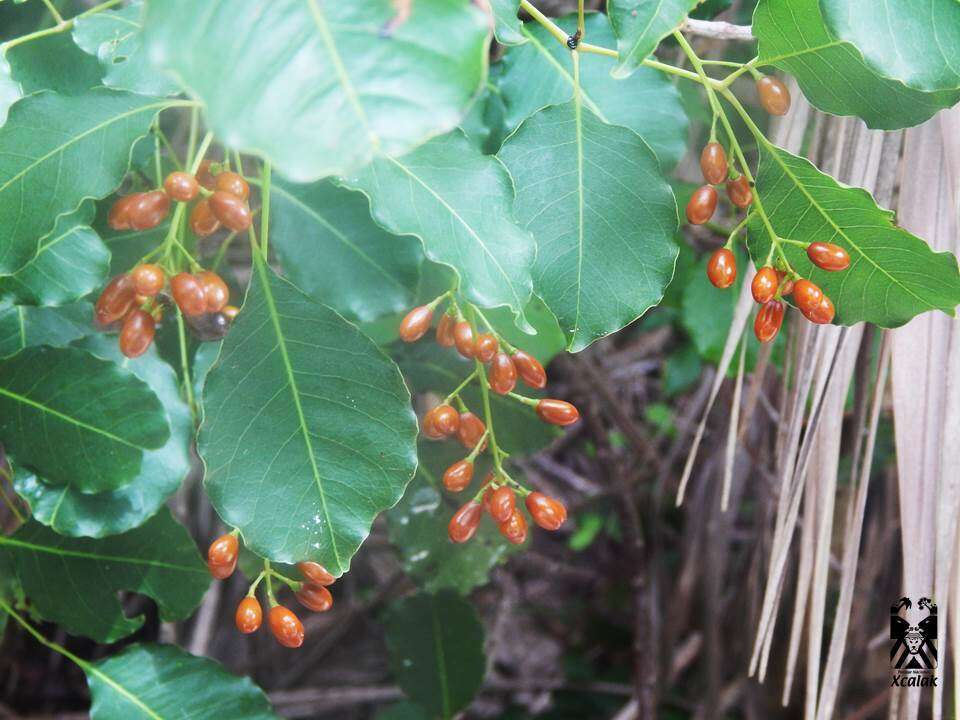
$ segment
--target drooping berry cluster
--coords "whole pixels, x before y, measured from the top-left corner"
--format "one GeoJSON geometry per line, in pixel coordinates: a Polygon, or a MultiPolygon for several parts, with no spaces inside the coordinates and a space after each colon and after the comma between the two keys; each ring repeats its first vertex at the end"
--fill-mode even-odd
{"type": "MultiPolygon", "coordinates": [[[[455,513],[448,526],[449,538],[456,543],[465,542],[474,536],[485,508],[505,538],[517,545],[525,541],[527,534],[527,522],[516,502],[516,495],[526,498],[526,506],[537,524],[548,530],[557,530],[567,515],[561,502],[525,488],[503,470],[502,461],[506,455],[497,447],[491,417],[486,416],[486,422],[468,409],[459,392],[475,379],[485,394],[488,390],[515,400],[532,408],[543,422],[565,427],[578,421],[579,413],[574,405],[563,400],[530,398],[514,393],[518,378],[531,388],[541,389],[546,386],[547,376],[542,364],[532,355],[509,344],[487,322],[487,331],[481,333],[466,319],[453,301],[441,315],[436,328],[436,342],[444,348],[455,348],[462,357],[475,360],[475,370],[451,395],[424,415],[422,429],[424,437],[434,440],[456,437],[469,452],[467,456],[448,467],[443,476],[444,487],[451,492],[462,492],[472,483],[475,459],[491,445],[495,471],[489,474],[474,497],[455,513]]],[[[432,303],[412,309],[402,321],[399,330],[400,339],[409,343],[421,339],[432,327],[435,306],[445,299],[445,294],[432,303]]]]}
{"type": "MultiPolygon", "coordinates": [[[[242,634],[252,634],[261,628],[263,616],[262,606],[257,598],[257,590],[261,582],[266,579],[266,594],[269,606],[268,623],[273,636],[283,647],[298,648],[303,644],[305,635],[302,623],[294,612],[277,602],[273,590],[272,579],[277,579],[292,589],[297,600],[305,607],[314,612],[326,612],[333,607],[333,598],[328,588],[337,579],[319,563],[304,560],[296,565],[304,580],[298,581],[286,577],[266,565],[260,575],[250,586],[246,595],[238,606],[235,615],[235,625],[242,634]]],[[[233,531],[218,538],[208,548],[208,568],[214,578],[222,580],[230,577],[235,570],[239,556],[239,544],[237,533],[233,531]]]]}
{"type": "Polygon", "coordinates": [[[131,271],[114,277],[100,295],[95,306],[94,322],[102,331],[120,328],[119,345],[124,355],[131,358],[139,357],[149,348],[154,339],[157,325],[163,318],[164,308],[172,302],[179,307],[189,325],[199,339],[209,341],[222,339],[239,309],[228,305],[229,290],[225,282],[213,271],[205,271],[195,274],[181,272],[172,277],[167,292],[167,273],[158,264],[140,264],[131,271]]]}

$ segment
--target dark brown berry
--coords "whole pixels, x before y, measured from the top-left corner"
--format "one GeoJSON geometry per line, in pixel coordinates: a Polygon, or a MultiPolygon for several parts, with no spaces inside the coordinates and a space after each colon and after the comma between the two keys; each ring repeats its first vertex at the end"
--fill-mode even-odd
{"type": "Polygon", "coordinates": [[[230,326],[230,321],[223,312],[213,313],[204,312],[198,315],[185,315],[185,320],[196,338],[202,342],[214,342],[220,340],[225,337],[229,330],[230,326]]]}

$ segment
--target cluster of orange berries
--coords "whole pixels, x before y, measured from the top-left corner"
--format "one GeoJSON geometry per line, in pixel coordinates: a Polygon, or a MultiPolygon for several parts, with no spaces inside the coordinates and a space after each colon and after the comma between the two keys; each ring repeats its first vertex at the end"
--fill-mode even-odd
{"type": "MultiPolygon", "coordinates": [[[[579,421],[579,412],[573,404],[559,399],[533,399],[513,394],[518,378],[531,388],[541,389],[546,386],[547,376],[542,364],[530,354],[506,344],[492,332],[477,334],[471,325],[452,309],[442,314],[436,329],[436,343],[445,348],[455,347],[461,356],[488,365],[486,383],[493,392],[511,397],[533,407],[541,421],[560,426],[567,426],[579,421]],[[501,350],[501,343],[510,351],[501,350]]],[[[452,542],[463,543],[470,539],[476,531],[485,508],[497,525],[501,534],[514,544],[523,544],[527,535],[527,522],[516,502],[516,492],[526,497],[526,507],[536,523],[545,529],[556,530],[566,519],[566,510],[560,502],[538,492],[530,492],[504,474],[489,473],[476,497],[461,507],[453,516],[447,529],[452,542]]],[[[487,448],[487,428],[483,420],[468,410],[458,397],[462,412],[446,402],[433,407],[423,417],[422,430],[425,437],[434,440],[455,437],[471,453],[446,469],[443,476],[444,487],[451,492],[462,492],[472,483],[475,457],[487,448]]],[[[402,341],[410,343],[421,339],[433,325],[434,313],[432,304],[417,307],[410,311],[401,322],[399,334],[402,341]]]]}
{"type": "MultiPolygon", "coordinates": [[[[834,318],[835,308],[829,297],[812,281],[770,266],[764,266],[758,271],[751,284],[751,292],[756,302],[761,305],[754,322],[754,334],[760,342],[770,342],[776,337],[782,324],[785,309],[781,298],[792,294],[796,306],[809,321],[818,324],[830,324],[834,318]]],[[[850,261],[848,253],[841,247],[832,243],[814,242],[806,246],[807,256],[814,265],[826,271],[842,271],[849,267],[850,261]]],[[[707,266],[707,275],[713,285],[722,289],[730,287],[736,279],[737,271],[734,253],[726,248],[719,248],[712,255],[707,266]]]]}
{"type": "Polygon", "coordinates": [[[180,171],[171,172],[166,178],[162,189],[133,193],[116,200],[108,215],[108,224],[115,230],[146,230],[158,226],[168,215],[172,201],[191,202],[200,195],[205,195],[196,204],[190,213],[189,222],[192,232],[201,237],[206,237],[217,231],[222,225],[235,232],[245,231],[252,223],[252,213],[247,202],[249,197],[249,186],[242,176],[235,172],[225,171],[213,175],[213,170],[219,167],[210,161],[203,161],[200,165],[196,176],[180,171]]]}
{"type": "MultiPolygon", "coordinates": [[[[168,295],[162,292],[167,284],[167,276],[163,268],[155,264],[139,264],[132,271],[115,276],[107,285],[97,300],[94,313],[95,324],[102,330],[110,330],[120,326],[119,346],[125,357],[136,358],[148,350],[155,336],[156,324],[162,320],[164,306],[168,301],[168,295]]],[[[220,340],[226,333],[230,323],[239,312],[237,308],[229,305],[229,289],[221,277],[212,271],[203,271],[196,274],[181,272],[171,278],[169,295],[180,309],[194,333],[202,341],[220,340]]]]}
{"type": "MultiPolygon", "coordinates": [[[[292,588],[297,600],[305,607],[314,612],[326,612],[333,607],[333,598],[328,588],[337,579],[319,563],[308,561],[297,563],[298,569],[305,579],[301,581],[291,581],[276,573],[270,572],[292,588]]],[[[270,606],[268,621],[271,632],[280,644],[289,648],[299,648],[303,643],[305,634],[302,623],[293,611],[277,603],[270,592],[267,593],[270,606]]],[[[239,543],[235,533],[228,533],[216,539],[208,548],[208,569],[215,579],[223,580],[229,578],[235,571],[239,556],[239,543]]],[[[263,616],[262,608],[256,596],[259,580],[250,587],[247,594],[239,604],[235,614],[235,625],[242,634],[252,634],[261,627],[263,616]]]]}

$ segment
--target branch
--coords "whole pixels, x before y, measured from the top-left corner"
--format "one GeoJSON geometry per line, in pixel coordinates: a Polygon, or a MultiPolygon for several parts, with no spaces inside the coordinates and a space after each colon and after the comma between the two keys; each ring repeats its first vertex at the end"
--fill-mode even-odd
{"type": "Polygon", "coordinates": [[[728,40],[751,41],[753,38],[751,26],[743,26],[721,21],[705,21],[692,18],[688,18],[680,29],[684,32],[704,37],[728,40]]]}

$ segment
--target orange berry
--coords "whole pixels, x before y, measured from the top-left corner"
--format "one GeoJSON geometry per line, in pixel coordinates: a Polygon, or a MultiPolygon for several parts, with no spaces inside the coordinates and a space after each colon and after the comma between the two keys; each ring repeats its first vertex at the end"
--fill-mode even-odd
{"type": "Polygon", "coordinates": [[[812,322],[818,324],[828,324],[832,322],[835,314],[835,309],[831,300],[824,294],[817,306],[808,312],[804,313],[805,317],[812,322]]]}
{"type": "Polygon", "coordinates": [[[185,316],[197,316],[206,313],[206,298],[203,286],[196,276],[185,272],[181,272],[173,277],[170,282],[171,292],[174,300],[185,316]]]}
{"type": "Polygon", "coordinates": [[[686,217],[691,224],[699,225],[705,223],[710,220],[714,213],[718,202],[718,195],[716,189],[710,185],[704,185],[695,190],[690,199],[686,207],[686,217]]]}
{"type": "Polygon", "coordinates": [[[754,300],[759,304],[763,304],[773,299],[776,294],[779,284],[777,273],[772,267],[767,266],[760,269],[755,276],[751,285],[751,289],[754,300]]]}
{"type": "Polygon", "coordinates": [[[797,307],[804,315],[809,317],[808,313],[816,311],[819,306],[824,295],[821,289],[814,283],[806,279],[800,279],[795,282],[793,293],[794,301],[797,307]]]}
{"type": "Polygon", "coordinates": [[[224,534],[211,543],[208,552],[208,566],[212,575],[217,579],[225,579],[234,573],[239,555],[239,543],[237,537],[231,534],[224,534]]]}
{"type": "Polygon", "coordinates": [[[460,460],[449,466],[444,473],[443,478],[444,487],[451,492],[460,492],[469,486],[472,479],[474,467],[473,463],[468,460],[460,460]]]}
{"type": "Polygon", "coordinates": [[[329,590],[324,586],[308,582],[305,582],[295,594],[296,599],[303,605],[314,612],[325,612],[331,609],[333,605],[333,599],[329,590]]]}
{"type": "Polygon", "coordinates": [[[541,389],[545,387],[547,382],[547,378],[546,373],[541,363],[533,356],[521,350],[517,350],[512,357],[513,363],[516,368],[518,373],[525,383],[529,386],[536,389],[541,389]]]}
{"type": "Polygon", "coordinates": [[[414,308],[408,313],[401,322],[399,329],[399,334],[400,338],[403,342],[412,343],[422,338],[429,328],[432,322],[433,312],[431,308],[425,305],[414,308]]]}
{"type": "Polygon", "coordinates": [[[226,227],[235,232],[242,232],[247,230],[252,222],[252,213],[244,198],[219,190],[213,193],[208,200],[210,208],[216,218],[226,227]]]}
{"type": "Polygon", "coordinates": [[[145,296],[153,297],[163,289],[166,281],[166,277],[162,268],[155,264],[142,264],[135,267],[130,274],[134,282],[137,294],[145,296]]]}
{"type": "Polygon", "coordinates": [[[715,185],[724,182],[728,174],[728,165],[726,155],[722,146],[716,142],[710,142],[703,148],[700,158],[700,165],[704,179],[707,183],[715,185]]]}
{"type": "Polygon", "coordinates": [[[540,419],[548,423],[561,426],[567,426],[573,424],[579,420],[579,413],[576,407],[570,403],[565,401],[554,399],[541,399],[536,406],[536,412],[540,419]]]}
{"type": "Polygon", "coordinates": [[[325,586],[333,584],[336,580],[335,576],[331,573],[323,566],[318,563],[311,561],[302,561],[297,564],[297,568],[308,581],[314,584],[325,586]]]}
{"type": "MultiPolygon", "coordinates": [[[[473,450],[480,441],[486,430],[486,426],[482,420],[471,412],[465,412],[460,415],[460,426],[457,434],[460,442],[469,450],[473,450]]],[[[485,439],[481,451],[486,448],[487,442],[485,439]]]]}
{"type": "Polygon", "coordinates": [[[478,335],[476,339],[474,347],[474,356],[483,363],[489,362],[497,352],[499,348],[499,344],[495,337],[488,333],[478,335]]]}
{"type": "Polygon", "coordinates": [[[719,248],[712,254],[707,266],[707,275],[711,283],[716,287],[720,289],[725,289],[731,287],[735,282],[737,275],[736,259],[732,251],[726,248],[719,248]]]}
{"type": "Polygon", "coordinates": [[[439,322],[436,331],[436,342],[442,347],[453,347],[455,343],[453,332],[456,321],[450,314],[444,313],[439,322]]]}
{"type": "Polygon", "coordinates": [[[471,359],[474,357],[474,336],[473,331],[469,323],[465,321],[460,321],[454,326],[453,335],[456,347],[458,351],[464,358],[471,359]]]}
{"type": "Polygon", "coordinates": [[[791,103],[791,99],[789,91],[784,83],[774,76],[766,76],[757,81],[757,88],[761,105],[769,114],[777,116],[785,115],[789,110],[791,103]]]}
{"type": "Polygon", "coordinates": [[[214,163],[209,159],[201,161],[196,174],[196,177],[201,186],[208,190],[212,190],[215,188],[216,182],[215,176],[211,173],[211,165],[214,163]]]}
{"type": "Polygon", "coordinates": [[[498,523],[502,523],[509,520],[515,509],[516,496],[513,490],[506,486],[501,486],[492,492],[488,506],[488,511],[492,518],[498,523]]]}
{"type": "Polygon", "coordinates": [[[102,292],[97,301],[95,308],[95,322],[102,327],[108,326],[124,317],[134,304],[136,293],[135,284],[130,274],[124,273],[114,277],[102,292]]]}
{"type": "Polygon", "coordinates": [[[261,605],[255,597],[247,596],[239,603],[235,616],[235,623],[238,630],[244,634],[250,634],[257,631],[261,625],[263,615],[261,605]]]}
{"type": "Polygon", "coordinates": [[[162,189],[139,194],[136,200],[130,206],[127,212],[130,228],[137,230],[144,230],[153,228],[160,224],[167,215],[170,207],[170,198],[162,189]]]}
{"type": "Polygon", "coordinates": [[[747,208],[752,202],[752,189],[745,175],[740,175],[739,177],[726,183],[726,189],[728,197],[735,206],[742,209],[747,208]]]}
{"type": "Polygon", "coordinates": [[[508,518],[507,520],[499,524],[498,528],[501,534],[511,543],[517,545],[521,544],[526,540],[527,532],[527,523],[525,518],[519,510],[515,509],[508,518]]]}
{"type": "Polygon", "coordinates": [[[566,520],[567,514],[565,506],[559,501],[538,491],[533,491],[526,497],[525,504],[535,523],[542,528],[552,532],[560,528],[566,520]]]}
{"type": "Polygon", "coordinates": [[[504,395],[513,390],[516,384],[517,376],[517,370],[510,356],[503,352],[498,352],[492,359],[488,373],[490,389],[499,394],[504,395]]]}
{"type": "Polygon", "coordinates": [[[475,533],[479,525],[482,515],[482,506],[478,503],[472,500],[460,507],[450,520],[448,527],[448,535],[451,541],[455,543],[464,543],[471,539],[475,533]]]}
{"type": "Polygon", "coordinates": [[[782,324],[784,313],[784,306],[779,300],[769,300],[760,308],[755,319],[754,326],[754,334],[761,343],[766,343],[772,341],[778,333],[782,324]]]}
{"type": "Polygon", "coordinates": [[[199,237],[206,237],[217,231],[220,227],[220,222],[214,214],[210,206],[208,199],[204,198],[195,204],[190,214],[189,219],[189,224],[193,233],[199,237]]]}
{"type": "Polygon", "coordinates": [[[221,311],[227,304],[229,300],[229,289],[224,280],[216,273],[212,271],[202,271],[194,276],[200,283],[204,291],[206,312],[212,313],[221,311]]]}
{"type": "Polygon", "coordinates": [[[219,191],[223,191],[238,197],[245,201],[249,198],[249,185],[240,175],[234,172],[226,171],[217,175],[215,179],[215,189],[219,191]]]}
{"type": "Polygon", "coordinates": [[[199,183],[195,177],[185,172],[176,171],[169,174],[164,181],[164,189],[169,196],[174,200],[182,202],[188,202],[193,200],[199,193],[199,183]]]}
{"type": "Polygon", "coordinates": [[[292,648],[299,648],[304,642],[304,631],[302,623],[294,613],[285,607],[278,605],[271,608],[268,616],[268,620],[271,631],[278,642],[285,647],[292,648]]]}
{"type": "Polygon", "coordinates": [[[142,310],[136,309],[128,313],[124,319],[119,338],[119,346],[123,354],[129,358],[135,358],[145,353],[152,343],[155,335],[155,321],[153,317],[142,310]]]}
{"type": "Polygon", "coordinates": [[[814,242],[809,245],[806,251],[809,259],[818,267],[827,271],[841,271],[847,269],[850,264],[850,258],[847,252],[841,247],[832,243],[814,242]]]}
{"type": "Polygon", "coordinates": [[[112,205],[108,215],[108,224],[112,229],[117,231],[130,229],[130,224],[129,213],[130,209],[139,199],[141,193],[134,193],[120,198],[112,205]]]}

